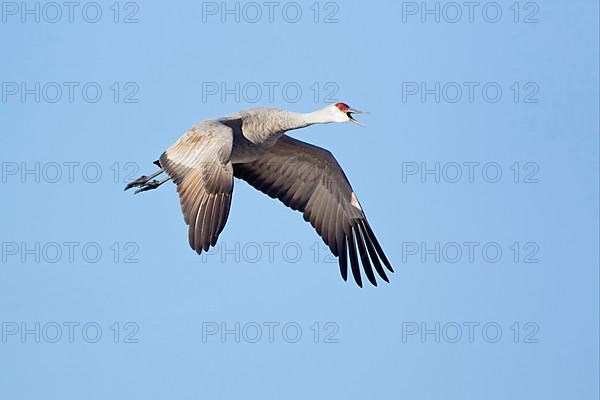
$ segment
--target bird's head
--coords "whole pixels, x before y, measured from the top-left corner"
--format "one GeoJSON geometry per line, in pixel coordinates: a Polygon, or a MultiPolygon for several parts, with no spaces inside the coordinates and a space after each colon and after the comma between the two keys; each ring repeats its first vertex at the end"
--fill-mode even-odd
{"type": "Polygon", "coordinates": [[[350,107],[345,103],[339,102],[329,106],[334,122],[351,122],[356,124],[360,126],[365,126],[357,120],[353,117],[353,114],[367,114],[367,112],[358,110],[350,107]]]}

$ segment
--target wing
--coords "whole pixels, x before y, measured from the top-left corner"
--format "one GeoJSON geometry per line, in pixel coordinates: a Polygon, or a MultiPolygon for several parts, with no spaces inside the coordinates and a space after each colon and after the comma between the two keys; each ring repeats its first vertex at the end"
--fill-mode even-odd
{"type": "Polygon", "coordinates": [[[233,170],[230,158],[232,147],[232,132],[230,128],[216,121],[204,121],[193,127],[172,146],[163,153],[160,158],[160,164],[177,186],[185,222],[189,227],[189,244],[199,254],[215,244],[226,223],[230,208],[233,185],[233,170]]]}
{"type": "Polygon", "coordinates": [[[373,232],[345,174],[331,153],[323,149],[283,135],[261,159],[248,163],[234,165],[234,176],[244,180],[257,189],[272,197],[277,198],[290,208],[302,212],[305,220],[311,223],[335,256],[339,258],[339,264],[342,277],[347,281],[349,257],[353,276],[357,284],[362,287],[362,282],[357,253],[358,249],[364,271],[369,281],[376,287],[377,283],[373,270],[373,266],[381,278],[389,282],[382,264],[390,271],[394,272],[373,232]]]}

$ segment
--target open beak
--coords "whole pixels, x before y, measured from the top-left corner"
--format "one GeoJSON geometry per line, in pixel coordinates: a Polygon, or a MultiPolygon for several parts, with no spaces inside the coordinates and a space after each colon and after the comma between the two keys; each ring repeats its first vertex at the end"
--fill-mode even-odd
{"type": "Polygon", "coordinates": [[[352,123],[356,124],[362,127],[366,126],[364,125],[355,119],[352,114],[368,114],[368,112],[351,108],[347,110],[347,115],[352,123]]]}

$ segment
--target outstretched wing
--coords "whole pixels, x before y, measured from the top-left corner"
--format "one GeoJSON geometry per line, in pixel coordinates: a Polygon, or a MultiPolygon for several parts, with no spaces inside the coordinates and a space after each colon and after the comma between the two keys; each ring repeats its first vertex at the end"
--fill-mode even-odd
{"type": "Polygon", "coordinates": [[[177,186],[184,219],[189,228],[189,244],[199,254],[215,244],[226,223],[230,208],[233,185],[233,170],[230,158],[232,147],[233,134],[230,128],[216,121],[204,121],[193,127],[160,156],[160,165],[174,181],[177,186]]]}
{"type": "Polygon", "coordinates": [[[357,253],[358,249],[364,271],[369,281],[376,287],[377,283],[373,270],[373,266],[382,279],[389,282],[381,262],[393,273],[392,268],[373,232],[345,174],[331,153],[323,149],[284,135],[270,149],[261,159],[252,162],[234,165],[234,176],[244,180],[257,189],[272,197],[277,198],[290,208],[302,212],[305,220],[310,222],[335,256],[339,258],[339,264],[342,277],[347,280],[348,271],[347,260],[349,256],[353,276],[358,285],[362,287],[362,282],[357,253]]]}

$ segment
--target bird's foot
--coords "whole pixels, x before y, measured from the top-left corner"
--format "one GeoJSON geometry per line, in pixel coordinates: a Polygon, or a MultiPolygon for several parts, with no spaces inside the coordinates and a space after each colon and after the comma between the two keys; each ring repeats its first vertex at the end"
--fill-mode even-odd
{"type": "Polygon", "coordinates": [[[137,194],[145,191],[152,190],[158,188],[163,182],[164,184],[164,180],[160,181],[155,179],[155,180],[150,181],[137,186],[141,187],[135,191],[134,194],[137,194]]]}
{"type": "Polygon", "coordinates": [[[129,183],[128,183],[124,189],[124,191],[126,191],[134,187],[137,187],[145,185],[151,178],[149,176],[143,175],[142,176],[133,181],[129,183]]]}

